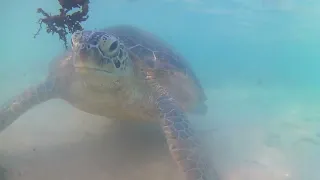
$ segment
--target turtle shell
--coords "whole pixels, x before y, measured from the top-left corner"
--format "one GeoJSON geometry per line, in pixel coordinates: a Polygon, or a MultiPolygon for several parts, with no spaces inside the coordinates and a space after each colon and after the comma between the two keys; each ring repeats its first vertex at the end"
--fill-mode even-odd
{"type": "MultiPolygon", "coordinates": [[[[150,32],[144,31],[136,27],[128,25],[120,25],[105,29],[105,31],[119,38],[122,43],[141,61],[145,64],[144,65],[150,69],[152,69],[156,72],[155,78],[164,86],[172,92],[176,92],[174,96],[181,96],[181,90],[177,89],[177,85],[184,88],[190,89],[190,93],[185,94],[185,96],[198,96],[192,99],[192,103],[199,102],[204,102],[206,99],[203,89],[198,79],[188,63],[184,57],[176,52],[174,50],[171,46],[150,32]],[[166,78],[163,78],[163,74],[167,74],[166,78]],[[167,72],[165,73],[158,73],[160,72],[167,72]]],[[[181,97],[182,99],[186,99],[188,97],[181,97]]]]}

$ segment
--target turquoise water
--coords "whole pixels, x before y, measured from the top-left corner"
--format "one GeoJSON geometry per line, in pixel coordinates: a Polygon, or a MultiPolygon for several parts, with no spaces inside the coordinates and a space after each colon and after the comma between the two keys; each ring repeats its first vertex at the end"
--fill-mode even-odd
{"type": "MultiPolygon", "coordinates": [[[[209,1],[193,0],[164,0],[152,2],[141,0],[132,1],[92,0],[88,21],[83,24],[86,29],[101,28],[118,24],[132,24],[154,33],[170,43],[188,59],[206,90],[208,97],[209,112],[204,122],[210,125],[210,129],[214,129],[212,141],[216,148],[216,156],[220,172],[225,180],[251,180],[250,178],[262,180],[319,180],[320,174],[316,171],[319,166],[320,127],[319,100],[320,81],[319,77],[320,57],[320,36],[319,32],[320,2],[313,0],[304,1],[296,0],[213,0],[209,1]]],[[[4,3],[0,18],[2,40],[0,44],[1,58],[0,75],[0,103],[20,92],[25,88],[40,81],[46,76],[48,63],[56,56],[64,50],[63,44],[57,37],[46,34],[44,29],[35,40],[32,35],[38,30],[37,20],[41,17],[36,12],[38,6],[53,14],[59,9],[58,1],[34,0],[27,3],[16,0],[4,3]]],[[[62,144],[60,136],[55,135],[60,133],[77,132],[69,138],[81,134],[81,129],[73,128],[77,121],[69,120],[67,124],[52,128],[39,120],[22,131],[18,127],[24,127],[29,119],[49,119],[46,115],[64,114],[72,119],[72,115],[64,109],[60,111],[58,105],[52,104],[53,108],[35,110],[29,115],[24,117],[2,136],[0,140],[4,145],[0,145],[0,151],[13,151],[13,157],[22,156],[20,160],[5,158],[12,167],[23,169],[25,163],[22,159],[38,163],[37,158],[26,158],[22,155],[16,155],[34,146],[44,147],[43,142],[51,141],[55,144],[62,144]],[[47,133],[47,139],[38,139],[37,133],[47,133]],[[22,141],[20,137],[25,137],[27,141],[22,141]],[[19,142],[23,142],[24,146],[18,146],[19,142]],[[55,129],[62,129],[56,133],[55,129]]],[[[34,166],[23,178],[34,179],[38,167],[34,166]]],[[[96,125],[88,125],[92,130],[96,132],[96,125]]],[[[51,167],[49,162],[47,168],[51,167]]]]}

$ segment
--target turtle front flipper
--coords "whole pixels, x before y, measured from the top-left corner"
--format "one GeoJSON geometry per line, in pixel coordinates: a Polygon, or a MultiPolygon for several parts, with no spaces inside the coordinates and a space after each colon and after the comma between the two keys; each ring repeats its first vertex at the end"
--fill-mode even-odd
{"type": "Polygon", "coordinates": [[[161,95],[156,101],[157,108],[159,109],[161,116],[161,122],[162,128],[166,137],[170,152],[174,160],[175,160],[179,167],[185,174],[187,180],[219,180],[218,176],[211,165],[210,161],[210,157],[206,154],[204,148],[201,144],[200,140],[196,136],[195,131],[191,127],[190,123],[186,116],[186,115],[173,98],[167,95],[161,95]]]}
{"type": "Polygon", "coordinates": [[[22,93],[6,103],[1,106],[0,111],[0,133],[7,127],[15,121],[20,116],[28,110],[32,108],[34,106],[41,103],[53,98],[57,97],[56,85],[55,87],[56,82],[54,78],[50,79],[48,79],[34,87],[31,87],[27,89],[22,93]]]}

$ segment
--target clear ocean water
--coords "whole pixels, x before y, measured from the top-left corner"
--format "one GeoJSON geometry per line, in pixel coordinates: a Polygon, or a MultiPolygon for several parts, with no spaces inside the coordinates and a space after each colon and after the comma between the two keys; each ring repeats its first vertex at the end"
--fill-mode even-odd
{"type": "MultiPolygon", "coordinates": [[[[97,29],[119,24],[131,24],[152,32],[156,34],[171,44],[187,58],[204,86],[208,99],[209,112],[205,118],[196,120],[204,135],[213,146],[212,154],[222,180],[319,180],[320,154],[320,77],[320,33],[320,2],[316,0],[162,0],[155,1],[138,0],[91,0],[89,18],[83,25],[85,29],[97,29]]],[[[59,100],[52,100],[34,108],[21,117],[11,126],[0,134],[0,166],[6,169],[9,180],[94,179],[122,180],[137,179],[175,179],[176,172],[169,157],[162,146],[161,136],[151,136],[146,127],[139,130],[132,130],[134,125],[124,128],[126,135],[113,133],[114,138],[109,138],[105,128],[109,122],[104,119],[86,114],[59,100]]],[[[24,89],[42,80],[48,71],[48,63],[65,50],[63,44],[56,35],[52,36],[42,30],[37,38],[32,38],[39,26],[36,21],[41,17],[35,10],[39,7],[53,14],[58,13],[59,5],[57,0],[11,0],[2,3],[0,35],[2,35],[0,45],[0,103],[4,102],[24,89]]]]}

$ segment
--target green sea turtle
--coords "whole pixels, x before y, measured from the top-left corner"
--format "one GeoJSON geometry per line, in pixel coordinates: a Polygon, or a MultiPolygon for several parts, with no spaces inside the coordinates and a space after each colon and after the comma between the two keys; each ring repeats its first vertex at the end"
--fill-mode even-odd
{"type": "Polygon", "coordinates": [[[6,127],[12,123],[22,114],[35,105],[54,98],[62,98],[78,109],[96,115],[104,116],[113,119],[126,119],[142,121],[158,121],[162,128],[172,156],[186,176],[186,180],[218,180],[211,175],[211,167],[201,142],[192,128],[186,113],[195,113],[202,114],[206,113],[205,103],[206,97],[199,81],[185,59],[176,53],[171,47],[150,33],[129,25],[120,25],[97,31],[78,31],[73,34],[71,40],[72,49],[66,52],[63,56],[51,62],[49,74],[46,80],[34,87],[28,89],[23,93],[4,105],[0,110],[0,132],[6,127]]]}

